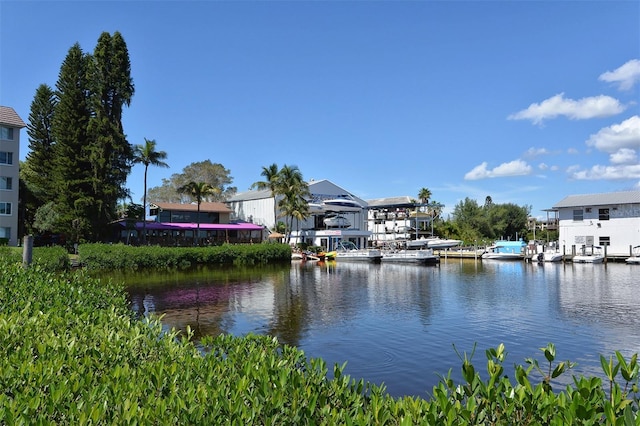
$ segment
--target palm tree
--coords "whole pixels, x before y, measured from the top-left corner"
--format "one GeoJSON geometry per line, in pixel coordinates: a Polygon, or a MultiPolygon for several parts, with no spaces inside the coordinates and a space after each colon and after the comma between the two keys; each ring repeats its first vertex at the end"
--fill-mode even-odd
{"type": "Polygon", "coordinates": [[[155,151],[156,144],[156,140],[149,140],[145,138],[145,145],[134,145],[134,153],[133,164],[144,164],[145,168],[144,175],[143,213],[143,228],[142,243],[146,244],[146,208],[147,186],[147,174],[149,165],[160,167],[169,168],[168,164],[162,161],[168,157],[165,151],[155,151]]]}
{"type": "Polygon", "coordinates": [[[279,176],[277,184],[277,192],[284,196],[279,205],[284,216],[288,217],[290,221],[289,232],[287,241],[290,242],[293,219],[301,220],[307,218],[309,214],[307,198],[311,196],[308,188],[308,184],[304,181],[302,174],[297,166],[290,166],[284,165],[278,174],[279,176]]]}
{"type": "Polygon", "coordinates": [[[276,202],[276,198],[279,194],[278,190],[279,184],[279,179],[280,175],[277,164],[275,162],[269,166],[263,166],[261,174],[265,179],[264,181],[259,181],[252,184],[251,188],[255,188],[261,190],[269,189],[273,198],[274,229],[277,223],[276,202]]]}
{"type": "Polygon", "coordinates": [[[486,208],[490,208],[493,204],[493,202],[491,196],[486,196],[484,206],[486,208]]]}
{"type": "Polygon", "coordinates": [[[422,188],[421,188],[418,194],[418,198],[419,198],[421,203],[425,204],[429,202],[429,198],[430,199],[432,194],[430,190],[428,188],[424,187],[422,188]]]}
{"type": "Polygon", "coordinates": [[[218,194],[219,189],[205,182],[197,182],[191,181],[186,184],[176,189],[178,193],[186,194],[196,201],[197,205],[197,230],[195,238],[195,244],[198,245],[200,222],[200,206],[203,201],[207,201],[207,197],[218,194]]]}

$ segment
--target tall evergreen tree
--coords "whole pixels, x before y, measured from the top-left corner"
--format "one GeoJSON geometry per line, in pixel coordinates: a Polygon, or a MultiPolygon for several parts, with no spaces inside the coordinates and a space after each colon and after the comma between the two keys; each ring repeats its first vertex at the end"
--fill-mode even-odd
{"type": "Polygon", "coordinates": [[[91,112],[89,103],[88,74],[88,59],[77,42],[69,51],[61,66],[56,87],[57,104],[54,112],[52,131],[55,141],[52,163],[52,174],[56,200],[56,205],[61,227],[60,231],[68,235],[73,235],[77,238],[94,238],[89,219],[96,216],[93,207],[95,200],[92,194],[92,167],[88,151],[90,140],[87,130],[91,112]]]}
{"type": "Polygon", "coordinates": [[[23,166],[28,177],[27,185],[37,200],[38,207],[54,200],[55,194],[53,187],[51,161],[53,157],[54,141],[52,130],[54,113],[56,106],[56,97],[54,92],[47,84],[42,84],[38,88],[32,101],[27,129],[29,140],[29,152],[23,166]]]}
{"type": "Polygon", "coordinates": [[[130,72],[130,63],[127,47],[121,34],[117,32],[112,36],[107,32],[103,32],[99,38],[88,68],[89,75],[90,101],[92,112],[88,129],[91,139],[88,150],[92,166],[92,184],[96,213],[93,222],[94,229],[106,229],[105,225],[116,217],[117,201],[127,194],[126,179],[130,171],[133,158],[133,148],[126,139],[121,121],[123,106],[129,105],[134,92],[134,88],[130,72]]]}

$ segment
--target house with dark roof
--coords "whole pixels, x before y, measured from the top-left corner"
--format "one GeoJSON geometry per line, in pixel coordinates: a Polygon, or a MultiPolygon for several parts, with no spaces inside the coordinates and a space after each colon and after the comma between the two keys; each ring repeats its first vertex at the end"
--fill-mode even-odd
{"type": "Polygon", "coordinates": [[[579,253],[582,248],[601,247],[606,250],[608,257],[627,257],[631,255],[631,248],[640,244],[640,191],[626,191],[595,194],[571,195],[566,197],[554,205],[552,209],[558,211],[559,244],[565,248],[567,254],[579,253]]]}
{"type": "Polygon", "coordinates": [[[14,246],[18,245],[18,231],[19,177],[19,164],[20,130],[27,126],[12,107],[0,106],[0,241],[6,241],[9,245],[14,246]]]}
{"type": "Polygon", "coordinates": [[[255,224],[230,220],[231,211],[224,203],[214,202],[202,202],[198,210],[197,204],[163,203],[150,203],[150,216],[154,219],[145,223],[138,221],[134,222],[124,219],[117,222],[117,239],[121,242],[134,244],[142,241],[143,232],[146,232],[146,240],[147,244],[167,246],[193,246],[196,242],[196,233],[198,245],[219,245],[225,243],[253,243],[262,242],[266,236],[263,227],[255,224]]]}

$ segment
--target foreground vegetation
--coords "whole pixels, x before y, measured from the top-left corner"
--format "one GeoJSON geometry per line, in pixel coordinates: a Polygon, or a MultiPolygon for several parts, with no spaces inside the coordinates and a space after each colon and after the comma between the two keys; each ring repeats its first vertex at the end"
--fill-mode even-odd
{"type": "Polygon", "coordinates": [[[481,375],[471,362],[474,355],[460,354],[465,383],[456,384],[447,376],[432,391],[430,400],[409,397],[394,399],[381,387],[350,379],[339,366],[333,367],[333,378],[327,378],[328,369],[321,359],[307,359],[299,349],[279,345],[276,339],[264,336],[235,337],[224,335],[203,340],[204,355],[187,336],[163,332],[159,320],[137,320],[130,311],[123,286],[88,278],[83,272],[49,272],[37,265],[27,268],[2,256],[0,265],[0,424],[322,424],[396,424],[400,425],[423,424],[638,424],[638,373],[637,354],[628,359],[617,353],[611,358],[601,358],[606,380],[595,377],[576,377],[573,384],[563,389],[551,389],[555,378],[566,373],[570,363],[556,362],[554,345],[542,349],[548,366],[529,359],[526,366],[516,366],[515,382],[502,375],[506,353],[503,346],[486,350],[486,370],[481,375]]]}

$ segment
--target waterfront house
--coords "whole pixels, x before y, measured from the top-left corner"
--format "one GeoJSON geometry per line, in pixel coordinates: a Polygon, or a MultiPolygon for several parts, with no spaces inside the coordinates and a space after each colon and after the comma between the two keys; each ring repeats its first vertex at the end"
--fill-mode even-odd
{"type": "MultiPolygon", "coordinates": [[[[309,206],[309,218],[298,222],[294,220],[292,229],[288,230],[291,245],[302,243],[323,247],[327,250],[333,250],[343,240],[353,242],[358,248],[366,247],[371,232],[367,230],[366,212],[368,203],[328,180],[311,180],[308,184],[310,195],[308,200],[309,206]]],[[[252,190],[236,194],[227,201],[235,219],[274,229],[278,221],[285,222],[284,218],[277,205],[283,196],[273,197],[269,190],[252,190]]]]}
{"type": "Polygon", "coordinates": [[[583,248],[602,247],[606,252],[608,257],[629,257],[631,248],[640,244],[640,191],[627,191],[596,194],[572,195],[566,197],[554,205],[553,209],[558,211],[559,243],[568,255],[580,252],[583,248]]]}
{"type": "Polygon", "coordinates": [[[12,246],[18,246],[18,228],[19,224],[18,217],[19,195],[19,164],[20,130],[27,126],[12,107],[0,106],[0,243],[5,242],[12,246]]]}
{"type": "Polygon", "coordinates": [[[150,216],[155,219],[144,224],[140,221],[133,222],[125,219],[118,221],[118,240],[127,243],[139,243],[144,228],[146,232],[146,238],[147,244],[157,244],[165,246],[189,246],[195,244],[195,237],[199,228],[198,241],[199,245],[219,245],[225,243],[251,243],[262,242],[266,236],[263,227],[258,225],[230,220],[231,211],[224,203],[214,202],[204,202],[200,204],[199,213],[197,204],[159,203],[150,203],[150,216]]]}

